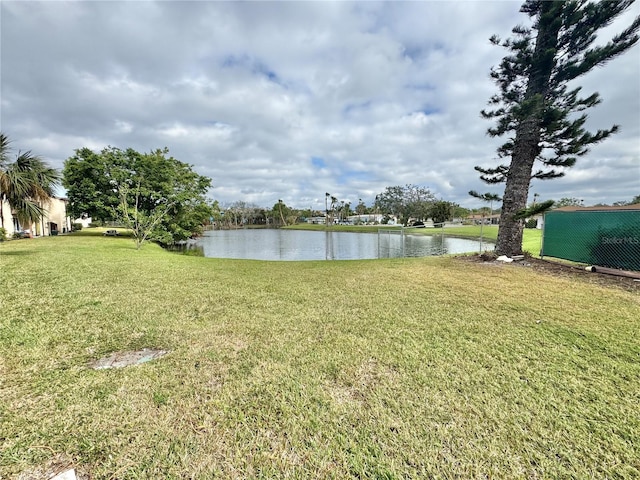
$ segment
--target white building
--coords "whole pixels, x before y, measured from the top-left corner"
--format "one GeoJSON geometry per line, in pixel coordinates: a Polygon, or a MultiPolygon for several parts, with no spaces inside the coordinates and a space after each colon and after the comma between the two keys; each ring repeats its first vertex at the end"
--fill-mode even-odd
{"type": "MultiPolygon", "coordinates": [[[[376,223],[380,224],[385,216],[386,215],[380,214],[375,214],[368,214],[352,215],[347,218],[350,223],[362,223],[369,224],[376,223]]],[[[397,223],[397,217],[389,217],[390,219],[388,223],[389,225],[397,223]]]]}
{"type": "Polygon", "coordinates": [[[92,222],[92,217],[89,217],[86,213],[84,214],[83,214],[78,218],[74,220],[73,219],[73,223],[78,223],[82,225],[82,228],[89,228],[89,227],[92,222]]]}
{"type": "Polygon", "coordinates": [[[46,236],[69,232],[71,229],[71,220],[67,215],[66,211],[67,199],[58,197],[52,197],[48,204],[44,205],[45,214],[40,220],[29,225],[22,225],[7,201],[1,203],[3,225],[0,226],[5,229],[7,237],[10,238],[15,232],[21,232],[31,236],[46,236]]]}

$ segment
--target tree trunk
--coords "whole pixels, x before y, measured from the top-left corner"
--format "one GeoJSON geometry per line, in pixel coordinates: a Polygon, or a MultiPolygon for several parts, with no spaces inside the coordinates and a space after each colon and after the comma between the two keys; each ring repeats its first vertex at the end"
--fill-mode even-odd
{"type": "Polygon", "coordinates": [[[497,241],[495,250],[497,254],[510,256],[522,253],[522,243],[524,220],[516,220],[513,216],[526,207],[533,167],[536,159],[540,153],[541,121],[545,106],[545,100],[549,87],[549,82],[555,63],[555,55],[558,43],[558,37],[562,22],[561,15],[564,2],[541,2],[537,26],[538,31],[527,88],[523,102],[528,106],[526,115],[517,125],[511,162],[507,176],[497,241]]]}
{"type": "Polygon", "coordinates": [[[505,188],[497,242],[495,250],[497,254],[510,256],[520,254],[522,250],[522,241],[524,224],[523,220],[517,220],[513,217],[526,206],[531,179],[532,168],[539,151],[538,142],[540,138],[538,119],[524,121],[517,129],[513,155],[505,188]]]}

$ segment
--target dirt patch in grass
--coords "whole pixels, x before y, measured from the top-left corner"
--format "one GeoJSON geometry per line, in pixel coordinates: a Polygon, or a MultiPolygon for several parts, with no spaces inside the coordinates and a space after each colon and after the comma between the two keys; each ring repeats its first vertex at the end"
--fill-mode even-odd
{"type": "Polygon", "coordinates": [[[65,454],[55,454],[41,466],[29,469],[19,474],[16,478],[16,480],[44,480],[53,478],[73,468],[76,480],[87,480],[91,477],[87,473],[78,470],[72,458],[65,454]]]}
{"type": "Polygon", "coordinates": [[[507,264],[498,261],[491,255],[482,254],[484,255],[457,256],[460,260],[491,266],[509,268],[517,267],[534,269],[533,270],[558,277],[562,277],[587,283],[599,285],[605,287],[618,288],[632,292],[640,292],[640,281],[632,278],[595,272],[587,272],[583,266],[566,264],[547,260],[543,260],[532,257],[527,257],[523,260],[514,262],[507,264]]]}
{"type": "Polygon", "coordinates": [[[329,383],[326,388],[333,401],[339,404],[343,404],[353,402],[360,404],[366,400],[372,391],[382,384],[388,383],[392,383],[398,380],[399,375],[395,370],[378,362],[376,359],[369,358],[352,372],[345,374],[345,378],[341,379],[341,381],[329,383]]]}
{"type": "Polygon", "coordinates": [[[90,367],[96,370],[114,368],[121,368],[129,366],[136,365],[157,359],[167,354],[167,350],[160,350],[146,349],[135,351],[130,351],[116,352],[108,356],[90,363],[90,367]]]}

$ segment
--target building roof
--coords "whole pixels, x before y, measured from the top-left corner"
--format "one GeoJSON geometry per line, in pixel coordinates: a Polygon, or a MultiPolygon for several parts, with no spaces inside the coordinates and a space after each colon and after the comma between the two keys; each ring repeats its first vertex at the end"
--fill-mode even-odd
{"type": "Polygon", "coordinates": [[[615,206],[593,206],[589,207],[569,206],[559,208],[551,211],[569,212],[582,211],[607,211],[630,210],[640,210],[640,204],[631,204],[633,205],[615,206]]]}

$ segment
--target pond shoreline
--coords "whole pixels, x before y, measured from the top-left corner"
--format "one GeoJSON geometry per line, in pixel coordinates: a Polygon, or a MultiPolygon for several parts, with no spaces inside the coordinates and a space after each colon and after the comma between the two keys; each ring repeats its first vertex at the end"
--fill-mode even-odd
{"type": "Polygon", "coordinates": [[[202,254],[206,257],[282,261],[313,260],[352,260],[435,256],[477,252],[491,250],[494,245],[489,241],[479,242],[473,239],[447,235],[445,231],[439,231],[437,235],[416,235],[412,230],[386,229],[353,232],[349,231],[328,229],[287,229],[249,229],[208,231],[195,242],[196,248],[202,247],[202,254]],[[377,235],[358,235],[361,233],[374,233],[377,235]]]}

